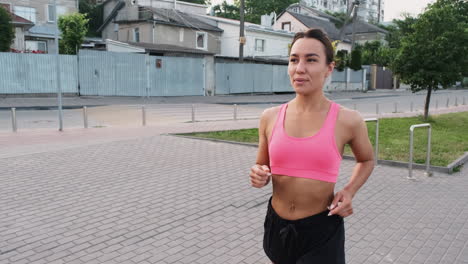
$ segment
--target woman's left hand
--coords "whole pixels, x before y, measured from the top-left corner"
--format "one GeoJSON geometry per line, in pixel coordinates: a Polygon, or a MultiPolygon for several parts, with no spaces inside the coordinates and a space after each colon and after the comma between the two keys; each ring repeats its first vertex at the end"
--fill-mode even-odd
{"type": "Polygon", "coordinates": [[[330,212],[328,216],[335,215],[340,215],[341,217],[345,217],[349,216],[353,214],[352,201],[353,196],[352,193],[344,189],[335,194],[332,204],[327,208],[331,211],[330,212]]]}

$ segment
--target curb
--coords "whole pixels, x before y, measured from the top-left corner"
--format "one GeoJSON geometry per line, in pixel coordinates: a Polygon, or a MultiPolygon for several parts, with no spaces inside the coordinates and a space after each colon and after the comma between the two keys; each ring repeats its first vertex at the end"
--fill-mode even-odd
{"type": "MultiPolygon", "coordinates": [[[[436,166],[430,165],[430,170],[433,171],[448,174],[454,174],[454,168],[458,167],[463,165],[463,164],[468,162],[468,151],[466,153],[446,167],[440,166],[436,166]]],[[[196,137],[176,134],[166,134],[164,135],[180,137],[189,139],[202,140],[214,142],[223,143],[253,147],[258,147],[258,144],[254,143],[249,143],[230,141],[217,139],[196,137]]],[[[406,162],[387,160],[379,160],[377,161],[377,165],[386,165],[394,167],[408,168],[410,164],[406,162]]],[[[413,163],[413,168],[418,169],[425,170],[427,165],[421,164],[413,163]]],[[[354,160],[354,156],[343,155],[343,159],[354,160]]],[[[202,131],[198,131],[195,133],[205,133],[202,131]]],[[[206,132],[211,132],[210,130],[206,132]]]]}

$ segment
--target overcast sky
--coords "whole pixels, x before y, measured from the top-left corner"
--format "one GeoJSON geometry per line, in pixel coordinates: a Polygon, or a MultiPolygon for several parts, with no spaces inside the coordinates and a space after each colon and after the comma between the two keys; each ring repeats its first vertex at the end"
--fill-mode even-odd
{"type": "Polygon", "coordinates": [[[434,0],[386,0],[384,8],[385,12],[384,17],[384,21],[390,21],[395,18],[399,18],[401,13],[406,12],[415,15],[419,14],[424,11],[424,8],[430,3],[434,2],[434,0]]]}
{"type": "MultiPolygon", "coordinates": [[[[385,0],[385,4],[384,9],[385,10],[384,21],[390,21],[395,18],[399,18],[401,13],[406,12],[411,14],[416,15],[422,12],[428,3],[434,2],[434,0],[385,0]]],[[[212,4],[218,4],[223,2],[225,0],[211,0],[212,4]]],[[[227,0],[227,2],[233,3],[233,0],[227,0]]]]}

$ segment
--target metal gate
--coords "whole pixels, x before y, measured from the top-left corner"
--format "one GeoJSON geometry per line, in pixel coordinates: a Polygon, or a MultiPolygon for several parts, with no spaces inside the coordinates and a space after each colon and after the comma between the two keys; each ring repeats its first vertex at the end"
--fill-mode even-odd
{"type": "Polygon", "coordinates": [[[109,52],[82,50],[79,55],[79,69],[80,91],[80,95],[115,96],[175,96],[204,95],[204,58],[180,57],[167,57],[151,56],[143,54],[109,52]]]}
{"type": "Polygon", "coordinates": [[[377,71],[376,88],[379,89],[392,89],[393,87],[393,76],[392,71],[388,68],[379,66],[378,68],[377,66],[377,71]]]}
{"type": "Polygon", "coordinates": [[[189,57],[171,57],[149,56],[149,74],[150,77],[149,96],[181,96],[204,95],[205,79],[205,64],[203,58],[189,57]]]}
{"type": "Polygon", "coordinates": [[[287,74],[287,66],[283,65],[279,65],[252,63],[216,62],[216,94],[228,94],[251,93],[293,92],[293,90],[289,82],[289,78],[287,74]]]}

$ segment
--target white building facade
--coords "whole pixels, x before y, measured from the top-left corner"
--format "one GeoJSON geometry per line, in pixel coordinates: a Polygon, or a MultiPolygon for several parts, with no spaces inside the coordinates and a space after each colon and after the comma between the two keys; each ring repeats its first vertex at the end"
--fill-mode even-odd
{"type": "MultiPolygon", "coordinates": [[[[275,30],[271,28],[250,23],[245,23],[245,35],[246,41],[244,47],[244,57],[259,57],[282,58],[288,58],[289,47],[295,33],[282,30],[275,30]]],[[[239,42],[240,22],[236,20],[209,16],[205,16],[218,22],[217,26],[224,31],[220,39],[221,45],[221,50],[218,56],[231,57],[239,57],[239,42]]]]}
{"type": "MultiPolygon", "coordinates": [[[[384,19],[384,8],[385,0],[359,0],[360,3],[358,11],[358,16],[362,19],[367,22],[382,22],[384,19]]],[[[317,9],[321,11],[325,11],[346,13],[351,6],[354,0],[304,0],[300,2],[302,2],[306,5],[317,9]]]]}

